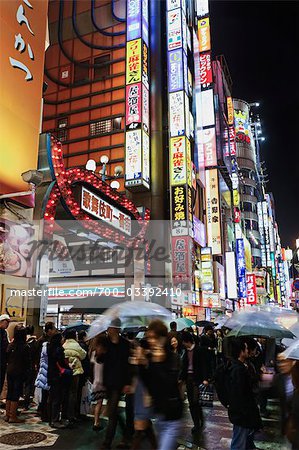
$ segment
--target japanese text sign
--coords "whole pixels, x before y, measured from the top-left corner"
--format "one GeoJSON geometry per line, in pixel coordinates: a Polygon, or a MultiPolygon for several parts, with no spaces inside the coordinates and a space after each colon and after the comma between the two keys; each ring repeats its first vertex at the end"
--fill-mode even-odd
{"type": "Polygon", "coordinates": [[[142,65],[142,52],[141,39],[131,41],[127,42],[126,70],[126,85],[137,83],[141,81],[142,65]]]}
{"type": "Polygon", "coordinates": [[[82,186],[81,208],[93,216],[101,220],[126,234],[130,236],[131,234],[131,224],[132,220],[130,216],[122,212],[114,206],[110,204],[92,192],[83,187],[82,186]]]}
{"type": "MultiPolygon", "coordinates": [[[[0,1],[0,18],[1,38],[0,42],[1,64],[0,94],[1,134],[1,150],[3,155],[0,166],[0,193],[2,194],[28,190],[28,184],[22,181],[21,173],[37,167],[37,160],[39,140],[44,61],[48,4],[47,0],[43,1],[31,0],[11,0],[9,1],[0,1]]],[[[19,201],[25,202],[26,197],[19,197],[19,201]]]]}
{"type": "Polygon", "coordinates": [[[217,169],[210,169],[206,171],[206,203],[207,225],[207,234],[208,246],[212,248],[212,254],[221,254],[221,226],[220,228],[221,215],[219,198],[218,175],[217,169]]]}
{"type": "Polygon", "coordinates": [[[249,273],[246,274],[247,294],[247,304],[253,305],[257,303],[257,297],[256,282],[256,278],[255,274],[249,273]]]}

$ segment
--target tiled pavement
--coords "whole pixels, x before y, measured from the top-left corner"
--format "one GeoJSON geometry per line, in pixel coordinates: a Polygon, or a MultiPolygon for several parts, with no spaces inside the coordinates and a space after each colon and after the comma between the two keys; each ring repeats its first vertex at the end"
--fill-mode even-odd
{"type": "MultiPolygon", "coordinates": [[[[0,444],[0,450],[28,450],[32,448],[36,450],[41,450],[47,446],[52,446],[53,450],[98,450],[102,441],[103,433],[96,433],[91,430],[91,420],[80,423],[77,428],[57,431],[42,423],[39,420],[35,415],[33,410],[22,415],[27,417],[25,424],[15,425],[7,423],[0,419],[0,438],[9,433],[16,433],[20,431],[34,431],[43,433],[48,437],[39,444],[23,445],[16,446],[5,444],[0,444]]],[[[228,419],[226,410],[217,400],[212,408],[206,408],[205,411],[206,424],[203,431],[202,436],[195,438],[191,433],[192,425],[187,407],[185,417],[182,423],[182,433],[179,442],[179,449],[184,450],[188,448],[195,450],[228,450],[230,446],[232,427],[228,419]]],[[[277,403],[269,401],[269,410],[270,414],[269,418],[264,420],[264,428],[261,432],[257,433],[255,441],[257,447],[264,450],[288,450],[289,448],[283,441],[280,436],[279,429],[279,407],[277,403]]],[[[148,447],[144,446],[144,450],[148,447]]],[[[116,438],[116,445],[118,441],[116,438]]]]}

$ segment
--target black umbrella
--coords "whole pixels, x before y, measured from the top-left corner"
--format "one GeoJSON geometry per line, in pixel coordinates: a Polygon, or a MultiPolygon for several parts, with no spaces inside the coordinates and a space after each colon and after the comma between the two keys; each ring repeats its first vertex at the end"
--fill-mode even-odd
{"type": "Polygon", "coordinates": [[[200,320],[202,321],[198,321],[194,324],[199,327],[213,326],[213,327],[217,325],[218,324],[210,321],[204,320],[200,320]]]}

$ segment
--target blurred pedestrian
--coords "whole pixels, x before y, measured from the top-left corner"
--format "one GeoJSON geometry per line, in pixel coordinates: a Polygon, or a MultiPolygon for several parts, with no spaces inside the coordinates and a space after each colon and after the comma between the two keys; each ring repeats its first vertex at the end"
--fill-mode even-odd
{"type": "Polygon", "coordinates": [[[273,389],[274,397],[280,399],[280,408],[281,430],[281,434],[285,435],[287,431],[287,425],[292,406],[293,395],[295,389],[292,378],[292,371],[295,361],[285,358],[283,354],[279,354],[277,358],[278,375],[277,373],[274,378],[273,389]]]}
{"type": "Polygon", "coordinates": [[[134,352],[129,362],[135,367],[134,380],[134,435],[131,450],[140,450],[143,441],[149,441],[152,449],[153,450],[157,449],[157,442],[151,419],[154,417],[153,402],[148,390],[141,377],[139,364],[143,364],[143,362],[147,362],[147,358],[150,352],[149,344],[145,338],[140,340],[140,345],[135,345],[134,352]]]}
{"type": "Polygon", "coordinates": [[[41,401],[39,407],[42,422],[49,422],[48,399],[50,387],[48,383],[48,349],[49,343],[45,341],[42,346],[41,354],[40,359],[40,363],[37,376],[35,383],[35,386],[41,390],[41,401]]]}
{"type": "Polygon", "coordinates": [[[102,428],[100,422],[100,417],[103,401],[106,396],[106,390],[103,381],[103,363],[97,360],[106,352],[107,348],[107,339],[105,335],[102,334],[95,337],[92,341],[90,345],[89,351],[91,367],[92,388],[91,397],[91,402],[94,406],[94,416],[93,431],[100,431],[102,428]]]}
{"type": "Polygon", "coordinates": [[[288,439],[292,445],[292,450],[299,450],[299,361],[296,361],[292,369],[291,375],[292,377],[292,382],[294,389],[292,397],[291,407],[289,415],[286,426],[286,434],[288,439]]]}
{"type": "Polygon", "coordinates": [[[183,403],[180,394],[178,385],[179,379],[179,356],[174,352],[172,352],[167,344],[168,329],[163,322],[159,320],[154,320],[149,325],[147,333],[147,339],[150,351],[146,359],[142,358],[140,360],[141,377],[150,394],[153,399],[154,409],[157,419],[158,441],[158,450],[173,450],[177,448],[177,439],[179,435],[181,427],[181,421],[183,413],[183,403]]]}
{"type": "Polygon", "coordinates": [[[78,391],[77,402],[77,411],[76,416],[82,418],[86,417],[85,415],[80,413],[80,410],[82,394],[83,387],[87,382],[90,376],[91,368],[90,366],[89,347],[87,343],[87,334],[85,330],[80,330],[78,333],[78,342],[81,348],[86,352],[86,356],[85,357],[81,362],[83,370],[83,374],[79,375],[78,391]]]}
{"type": "Polygon", "coordinates": [[[28,378],[24,385],[24,410],[28,410],[34,395],[34,385],[37,373],[36,361],[37,357],[37,339],[34,333],[34,326],[26,326],[26,341],[30,351],[30,368],[28,378]]]}
{"type": "Polygon", "coordinates": [[[107,406],[108,424],[104,440],[101,447],[104,450],[110,450],[116,431],[118,421],[122,427],[123,439],[120,445],[124,448],[129,448],[129,443],[130,437],[127,432],[132,428],[132,424],[128,424],[124,425],[118,410],[118,405],[122,395],[131,392],[131,379],[129,363],[130,351],[130,347],[129,342],[120,335],[121,327],[121,322],[119,318],[115,318],[111,323],[107,331],[107,349],[105,353],[98,358],[98,361],[104,363],[103,374],[104,385],[107,390],[107,406]]]}
{"type": "Polygon", "coordinates": [[[223,340],[224,336],[222,330],[220,329],[219,328],[216,332],[217,350],[217,365],[218,365],[224,362],[223,353],[223,340]]]}
{"type": "Polygon", "coordinates": [[[201,384],[208,385],[211,372],[209,364],[210,364],[208,353],[206,347],[201,347],[195,343],[193,335],[187,331],[182,334],[182,341],[183,345],[186,350],[183,356],[183,359],[181,375],[181,379],[186,385],[187,395],[191,417],[192,417],[193,424],[192,433],[199,433],[204,424],[203,412],[199,402],[199,387],[201,384]]]}
{"type": "Polygon", "coordinates": [[[64,334],[65,338],[65,341],[63,345],[65,356],[72,371],[71,383],[70,386],[68,404],[68,418],[71,424],[73,424],[78,421],[78,396],[80,376],[84,374],[84,371],[82,366],[82,362],[86,357],[87,353],[79,344],[76,339],[77,337],[75,329],[67,329],[64,334]]]}
{"type": "Polygon", "coordinates": [[[62,333],[55,333],[51,338],[48,347],[48,383],[50,387],[49,398],[49,403],[50,425],[54,428],[62,429],[68,425],[68,407],[69,393],[72,376],[72,372],[66,360],[64,349],[62,345],[62,333]]]}
{"type": "Polygon", "coordinates": [[[260,415],[251,383],[250,375],[247,367],[245,363],[249,356],[247,343],[242,339],[238,338],[233,341],[232,352],[233,360],[229,368],[229,393],[228,412],[229,418],[233,426],[233,433],[231,445],[231,450],[239,450],[254,449],[255,447],[253,439],[255,431],[259,430],[262,426],[260,415]]]}
{"type": "Polygon", "coordinates": [[[0,395],[1,395],[5,379],[7,366],[7,350],[9,343],[8,336],[6,331],[8,327],[10,322],[10,318],[8,314],[3,314],[1,315],[0,316],[0,344],[1,348],[0,355],[0,395]]]}
{"type": "Polygon", "coordinates": [[[17,417],[17,413],[18,403],[23,391],[23,383],[28,380],[31,365],[30,358],[30,351],[26,341],[26,328],[20,325],[17,325],[14,330],[14,337],[13,342],[8,345],[7,352],[7,386],[6,409],[6,417],[9,423],[22,423],[25,421],[17,417]]]}

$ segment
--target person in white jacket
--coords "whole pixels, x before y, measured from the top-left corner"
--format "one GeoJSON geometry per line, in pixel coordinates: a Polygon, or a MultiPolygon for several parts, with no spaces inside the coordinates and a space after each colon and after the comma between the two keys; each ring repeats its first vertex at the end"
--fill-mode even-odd
{"type": "Polygon", "coordinates": [[[79,344],[76,339],[76,332],[73,328],[65,331],[65,341],[63,345],[65,356],[71,369],[73,370],[73,374],[69,393],[68,412],[68,418],[71,424],[77,421],[76,412],[78,410],[77,405],[78,390],[79,380],[79,376],[83,374],[83,370],[81,362],[86,356],[86,352],[79,344]]]}

